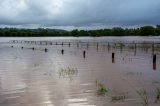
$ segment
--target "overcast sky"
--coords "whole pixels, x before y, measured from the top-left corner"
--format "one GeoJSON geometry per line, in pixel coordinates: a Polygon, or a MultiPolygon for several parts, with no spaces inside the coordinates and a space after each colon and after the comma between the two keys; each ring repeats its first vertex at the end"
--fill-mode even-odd
{"type": "Polygon", "coordinates": [[[84,28],[88,27],[95,28],[107,27],[116,26],[129,26],[127,27],[146,25],[153,25],[160,24],[160,0],[0,0],[0,25],[1,27],[5,26],[18,27],[51,27],[66,28],[64,27],[71,28],[84,28]]]}

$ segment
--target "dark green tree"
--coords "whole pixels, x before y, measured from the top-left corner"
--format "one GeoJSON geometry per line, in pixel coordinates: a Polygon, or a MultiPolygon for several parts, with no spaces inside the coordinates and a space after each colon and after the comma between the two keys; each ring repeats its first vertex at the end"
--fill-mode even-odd
{"type": "Polygon", "coordinates": [[[157,25],[156,28],[156,35],[160,35],[160,25],[157,25]]]}
{"type": "Polygon", "coordinates": [[[145,27],[141,27],[140,30],[140,35],[145,36],[151,35],[155,35],[155,28],[152,26],[143,26],[145,27]]]}
{"type": "Polygon", "coordinates": [[[116,27],[112,29],[112,35],[115,36],[124,36],[125,34],[125,30],[123,28],[119,27],[116,27]]]}
{"type": "Polygon", "coordinates": [[[71,31],[71,36],[79,36],[79,33],[77,29],[71,31]]]}

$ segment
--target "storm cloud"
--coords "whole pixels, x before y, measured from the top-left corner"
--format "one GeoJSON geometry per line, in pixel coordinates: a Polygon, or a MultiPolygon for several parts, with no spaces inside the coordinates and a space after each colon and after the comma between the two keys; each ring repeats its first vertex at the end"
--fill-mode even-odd
{"type": "Polygon", "coordinates": [[[0,0],[0,25],[19,26],[37,25],[46,27],[61,26],[73,26],[77,27],[88,26],[101,26],[114,25],[125,26],[146,25],[153,25],[160,24],[160,0],[0,0]]]}

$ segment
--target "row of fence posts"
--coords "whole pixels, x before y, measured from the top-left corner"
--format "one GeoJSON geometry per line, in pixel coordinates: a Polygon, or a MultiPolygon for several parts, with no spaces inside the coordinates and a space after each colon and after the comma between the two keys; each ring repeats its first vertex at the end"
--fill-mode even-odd
{"type": "MultiPolygon", "coordinates": [[[[153,70],[156,70],[157,64],[156,65],[157,61],[157,55],[155,54],[153,54],[153,70]]],[[[111,58],[112,56],[112,63],[115,63],[115,53],[113,51],[111,58]]],[[[84,49],[83,54],[83,58],[86,58],[86,51],[84,49]]],[[[64,49],[62,49],[61,52],[62,56],[64,53],[64,49]]],[[[48,49],[46,48],[43,50],[46,52],[48,52],[48,49]]],[[[35,50],[34,46],[33,48],[30,49],[35,50]]],[[[22,45],[21,49],[25,48],[23,47],[22,45]]],[[[14,47],[12,46],[11,46],[12,48],[14,47]]],[[[98,47],[98,46],[97,45],[97,47],[98,47]]]]}
{"type": "MultiPolygon", "coordinates": [[[[41,41],[22,41],[14,40],[10,42],[15,43],[22,43],[31,44],[35,44],[46,45],[62,45],[63,47],[64,43],[65,42],[62,42],[58,44],[58,42],[55,42],[55,44],[52,43],[54,42],[41,41]]],[[[67,42],[69,43],[64,45],[69,45],[69,48],[71,46],[71,42],[67,42]]]]}
{"type": "MultiPolygon", "coordinates": [[[[155,48],[154,44],[152,44],[152,48],[153,60],[153,69],[156,70],[156,62],[157,58],[156,60],[157,57],[155,53],[154,55],[155,48]]],[[[18,42],[22,43],[24,42],[27,43],[31,43],[31,44],[35,43],[36,45],[36,41],[20,41],[16,40],[18,41],[13,41],[13,43],[20,43],[18,42]]],[[[112,63],[115,63],[115,53],[112,53],[112,63]]],[[[136,45],[136,42],[134,46],[135,50],[134,54],[136,55],[137,43],[136,45]]],[[[45,42],[46,45],[48,45],[48,42],[43,41],[40,41],[40,45],[44,44],[42,43],[45,42]]],[[[84,49],[83,54],[83,58],[86,58],[86,52],[84,49]]],[[[56,42],[55,45],[61,45],[62,45],[63,47],[64,43],[63,41],[61,44],[59,42],[59,44],[56,42]]],[[[99,44],[97,41],[96,45],[97,51],[99,48],[99,44]]],[[[120,44],[120,48],[122,52],[123,49],[123,44],[120,44]]],[[[108,52],[110,49],[110,44],[108,41],[108,52]]],[[[62,56],[64,54],[64,50],[62,48],[61,52],[62,56]]],[[[89,44],[88,42],[86,45],[88,50],[89,44]]],[[[49,42],[50,45],[53,45],[53,42],[49,42]]],[[[72,45],[70,44],[72,43],[68,42],[69,47],[72,45]]],[[[46,53],[48,50],[47,48],[44,49],[46,53]]],[[[79,43],[77,41],[77,47],[79,47],[79,43]]],[[[35,50],[35,48],[32,48],[32,50],[35,50]]],[[[22,48],[23,50],[23,47],[22,48]]]]}
{"type": "MultiPolygon", "coordinates": [[[[50,44],[48,45],[63,45],[61,46],[65,45],[69,45],[69,48],[71,46],[71,42],[66,42],[69,44],[64,44],[64,42],[58,43],[59,42],[55,42],[55,44],[52,43],[54,42],[41,41],[22,41],[14,40],[10,42],[15,43],[20,43],[33,44],[47,45],[50,44]]],[[[87,42],[86,41],[87,49],[89,47],[89,43],[87,42]]],[[[99,43],[97,41],[97,49],[99,47],[99,43]]],[[[79,47],[79,43],[77,41],[77,47],[79,47]]],[[[108,45],[109,47],[109,42],[108,45]]]]}
{"type": "MultiPolygon", "coordinates": [[[[153,70],[156,70],[157,56],[155,53],[153,56],[153,70]]],[[[112,63],[115,63],[115,53],[113,51],[112,56],[112,63]]],[[[86,58],[86,51],[84,49],[83,54],[83,58],[86,58]]],[[[61,52],[62,56],[64,53],[64,49],[62,49],[61,52]]],[[[47,48],[44,49],[46,53],[47,51],[48,53],[48,49],[47,48]]],[[[35,50],[35,48],[32,48],[32,50],[35,50]]],[[[21,47],[22,49],[24,48],[22,47],[21,47]]],[[[12,45],[12,47],[13,47],[13,46],[12,45]]]]}
{"type": "MultiPolygon", "coordinates": [[[[20,43],[18,42],[23,43],[23,42],[29,44],[34,44],[32,43],[37,44],[43,45],[45,42],[45,45],[48,45],[48,43],[51,45],[63,45],[61,46],[65,45],[69,45],[69,48],[71,46],[71,42],[68,42],[68,44],[64,44],[64,42],[58,43],[59,42],[52,43],[54,42],[40,41],[23,41],[13,40],[12,43],[20,43]]],[[[137,45],[138,44],[134,43],[134,49],[135,47],[134,55],[136,55],[137,51],[137,45]]],[[[152,54],[156,53],[155,52],[155,46],[153,42],[152,47],[152,54]]],[[[120,49],[122,53],[123,50],[123,43],[120,43],[120,49]]],[[[98,52],[99,47],[99,43],[97,42],[96,47],[98,52]]],[[[108,51],[110,51],[110,44],[108,41],[108,51]]],[[[87,50],[89,47],[89,43],[86,43],[87,50]]],[[[79,47],[79,43],[77,41],[77,47],[79,47]]],[[[116,47],[116,42],[115,45],[116,47]]]]}
{"type": "MultiPolygon", "coordinates": [[[[12,43],[19,43],[20,42],[21,43],[34,44],[46,45],[50,44],[48,45],[63,45],[61,46],[65,45],[69,45],[69,48],[71,46],[71,42],[67,42],[67,44],[64,44],[64,42],[58,43],[59,42],[52,43],[54,42],[40,41],[23,41],[13,40],[12,43]],[[46,44],[44,44],[44,43],[45,43],[46,44]]],[[[154,54],[155,49],[154,42],[152,45],[152,53],[154,54]]],[[[120,48],[122,52],[123,49],[123,43],[120,43],[120,48]]],[[[97,41],[96,47],[98,51],[99,48],[99,43],[97,41]]],[[[136,43],[132,43],[135,44],[135,48],[134,46],[135,50],[135,55],[136,53],[137,44],[136,43]]],[[[86,42],[87,50],[89,47],[89,43],[86,42]]],[[[110,44],[108,41],[108,51],[110,48],[110,44]]],[[[77,47],[79,47],[79,43],[77,41],[77,47]]],[[[115,45],[116,47],[116,42],[115,45]]]]}
{"type": "MultiPolygon", "coordinates": [[[[157,68],[157,55],[155,54],[153,54],[153,70],[156,70],[157,68]]],[[[115,63],[115,53],[112,53],[112,63],[115,63]]]]}
{"type": "MultiPolygon", "coordinates": [[[[153,70],[156,70],[157,56],[155,53],[153,56],[153,70]]],[[[113,51],[112,56],[112,63],[115,63],[115,53],[113,51]]],[[[86,58],[86,51],[84,49],[83,54],[83,58],[86,58]]],[[[62,49],[61,52],[62,56],[64,53],[64,49],[62,49]]],[[[48,52],[48,49],[47,48],[43,49],[46,51],[44,52],[48,52]]],[[[35,50],[34,46],[32,49],[33,50],[35,50]]],[[[20,48],[23,49],[23,46],[20,48]]],[[[12,45],[12,47],[13,47],[13,46],[12,45]]]]}

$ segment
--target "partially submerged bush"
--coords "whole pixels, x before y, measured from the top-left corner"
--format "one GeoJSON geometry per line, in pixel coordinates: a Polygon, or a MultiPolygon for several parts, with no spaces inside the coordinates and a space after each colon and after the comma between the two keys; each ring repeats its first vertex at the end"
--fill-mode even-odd
{"type": "Polygon", "coordinates": [[[108,91],[108,89],[101,83],[97,81],[96,82],[97,90],[97,94],[100,95],[105,95],[108,91]]]}

